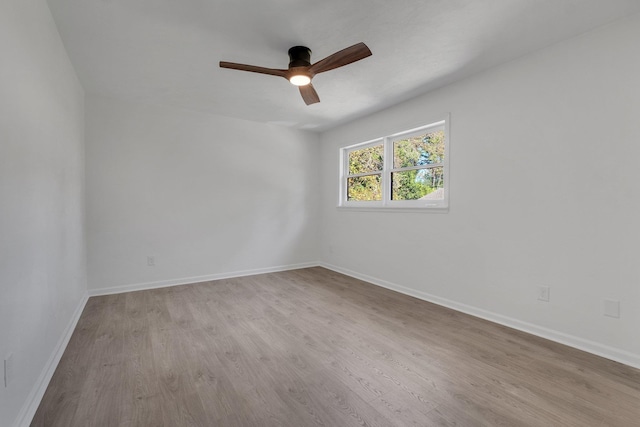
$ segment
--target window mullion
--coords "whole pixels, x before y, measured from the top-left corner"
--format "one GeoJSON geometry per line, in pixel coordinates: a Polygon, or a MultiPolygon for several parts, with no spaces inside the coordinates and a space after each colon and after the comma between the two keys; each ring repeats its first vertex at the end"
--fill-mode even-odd
{"type": "Polygon", "coordinates": [[[357,174],[347,175],[346,176],[347,179],[352,178],[356,178],[364,176],[377,175],[382,175],[383,171],[379,170],[375,171],[374,171],[357,174]]]}
{"type": "Polygon", "coordinates": [[[439,167],[443,167],[443,163],[438,163],[436,164],[429,164],[399,168],[394,168],[389,171],[392,172],[398,172],[414,170],[426,169],[430,169],[439,167]]]}

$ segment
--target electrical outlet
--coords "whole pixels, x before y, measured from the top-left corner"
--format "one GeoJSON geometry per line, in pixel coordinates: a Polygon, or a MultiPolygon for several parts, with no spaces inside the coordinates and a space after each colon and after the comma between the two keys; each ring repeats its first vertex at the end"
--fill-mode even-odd
{"type": "Polygon", "coordinates": [[[620,318],[620,301],[616,300],[606,300],[608,299],[604,300],[604,315],[609,317],[616,318],[620,318]]]}
{"type": "Polygon", "coordinates": [[[147,256],[147,265],[150,266],[155,266],[155,257],[153,256],[147,256]]]}
{"type": "Polygon", "coordinates": [[[4,387],[7,388],[10,384],[12,380],[13,372],[13,354],[10,354],[5,357],[3,365],[4,376],[4,387]]]}
{"type": "Polygon", "coordinates": [[[550,287],[548,286],[539,286],[538,291],[538,300],[546,302],[550,302],[550,287]]]}

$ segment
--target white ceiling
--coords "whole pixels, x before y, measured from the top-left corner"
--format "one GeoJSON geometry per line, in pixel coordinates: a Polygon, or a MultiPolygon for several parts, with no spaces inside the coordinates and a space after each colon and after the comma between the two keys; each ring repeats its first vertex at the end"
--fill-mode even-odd
{"type": "Polygon", "coordinates": [[[640,0],[630,0],[47,0],[70,56],[86,92],[122,99],[173,106],[197,111],[310,130],[323,130],[383,108],[586,31],[628,14],[640,12],[640,0]],[[336,51],[361,41],[371,48],[373,56],[345,67],[315,76],[314,84],[322,103],[306,106],[295,87],[282,78],[219,68],[219,60],[285,69],[288,64],[287,49],[295,45],[306,45],[313,51],[312,63],[336,51]]]}

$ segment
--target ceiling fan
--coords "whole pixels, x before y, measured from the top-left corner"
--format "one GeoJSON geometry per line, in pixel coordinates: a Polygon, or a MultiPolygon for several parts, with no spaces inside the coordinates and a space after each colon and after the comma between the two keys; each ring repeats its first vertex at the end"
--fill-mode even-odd
{"type": "Polygon", "coordinates": [[[288,53],[290,60],[288,69],[275,69],[249,65],[220,61],[220,67],[283,77],[298,87],[301,95],[306,104],[309,105],[320,102],[319,96],[311,83],[311,79],[317,74],[341,67],[360,60],[372,55],[371,51],[365,44],[361,42],[337,52],[313,64],[310,63],[311,51],[308,47],[302,46],[295,46],[289,49],[288,53]]]}

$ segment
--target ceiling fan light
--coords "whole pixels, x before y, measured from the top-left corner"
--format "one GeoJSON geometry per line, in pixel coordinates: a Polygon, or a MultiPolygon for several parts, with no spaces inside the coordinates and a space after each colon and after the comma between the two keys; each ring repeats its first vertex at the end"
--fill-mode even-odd
{"type": "Polygon", "coordinates": [[[311,82],[311,78],[309,76],[301,74],[297,74],[299,75],[294,75],[289,78],[289,81],[294,85],[299,86],[303,86],[307,85],[311,82]]]}

